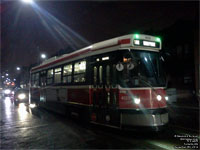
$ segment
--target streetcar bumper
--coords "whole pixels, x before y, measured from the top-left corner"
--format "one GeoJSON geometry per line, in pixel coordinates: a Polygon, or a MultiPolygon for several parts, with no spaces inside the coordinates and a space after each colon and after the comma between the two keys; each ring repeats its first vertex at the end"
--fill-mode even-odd
{"type": "Polygon", "coordinates": [[[167,126],[169,121],[168,117],[168,113],[166,109],[153,109],[149,110],[126,110],[121,112],[121,126],[124,127],[142,127],[146,127],[155,130],[161,130],[167,126]]]}

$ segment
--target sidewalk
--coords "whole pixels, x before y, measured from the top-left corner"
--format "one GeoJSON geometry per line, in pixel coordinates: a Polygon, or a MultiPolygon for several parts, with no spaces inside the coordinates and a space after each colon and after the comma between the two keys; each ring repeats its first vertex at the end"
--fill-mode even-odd
{"type": "Polygon", "coordinates": [[[185,98],[183,99],[179,99],[175,102],[169,103],[167,103],[169,107],[176,107],[190,109],[194,109],[199,110],[199,108],[200,106],[198,101],[194,99],[189,99],[189,100],[185,98]]]}
{"type": "Polygon", "coordinates": [[[177,126],[175,127],[183,128],[187,129],[194,130],[197,132],[199,132],[199,102],[194,100],[195,99],[178,99],[176,102],[168,103],[168,109],[169,115],[170,125],[174,127],[177,126]]]}

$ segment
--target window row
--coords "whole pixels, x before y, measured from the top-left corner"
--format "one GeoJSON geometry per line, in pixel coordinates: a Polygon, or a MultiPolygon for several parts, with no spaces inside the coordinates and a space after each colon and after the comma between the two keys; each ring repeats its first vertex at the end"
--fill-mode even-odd
{"type": "Polygon", "coordinates": [[[85,82],[86,80],[86,61],[84,60],[77,62],[73,64],[68,64],[61,67],[53,68],[55,69],[50,69],[36,73],[32,74],[31,79],[31,85],[34,86],[44,86],[52,84],[66,83],[70,83],[75,82],[73,83],[85,82]],[[72,80],[73,78],[73,82],[72,80]]]}

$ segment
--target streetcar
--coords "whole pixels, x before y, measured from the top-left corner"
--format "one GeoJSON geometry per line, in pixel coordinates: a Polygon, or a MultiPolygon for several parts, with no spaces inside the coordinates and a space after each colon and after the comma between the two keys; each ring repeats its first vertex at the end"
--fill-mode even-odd
{"type": "Polygon", "coordinates": [[[145,127],[158,130],[164,127],[168,124],[167,102],[168,98],[165,91],[165,77],[162,65],[162,59],[160,52],[162,45],[161,39],[158,37],[141,34],[129,34],[100,42],[68,54],[57,57],[53,57],[45,61],[41,64],[32,68],[31,71],[30,103],[40,106],[59,113],[64,113],[79,118],[84,121],[92,123],[121,129],[126,128],[135,129],[138,127],[145,127]]]}

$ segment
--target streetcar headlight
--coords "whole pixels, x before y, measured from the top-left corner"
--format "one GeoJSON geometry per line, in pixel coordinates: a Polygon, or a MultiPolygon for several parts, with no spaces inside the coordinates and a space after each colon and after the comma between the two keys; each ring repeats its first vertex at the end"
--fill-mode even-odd
{"type": "Polygon", "coordinates": [[[134,98],[134,102],[135,104],[139,104],[140,102],[140,98],[134,98]]]}
{"type": "Polygon", "coordinates": [[[165,100],[168,101],[169,99],[169,97],[167,96],[165,96],[165,100]]]}
{"type": "Polygon", "coordinates": [[[3,92],[6,94],[10,94],[11,92],[11,90],[7,89],[3,92]]]}
{"type": "Polygon", "coordinates": [[[161,95],[157,95],[157,97],[156,97],[159,102],[162,98],[161,95]]]}
{"type": "Polygon", "coordinates": [[[22,100],[26,98],[26,95],[23,93],[22,93],[18,95],[18,97],[21,101],[22,100]]]}

